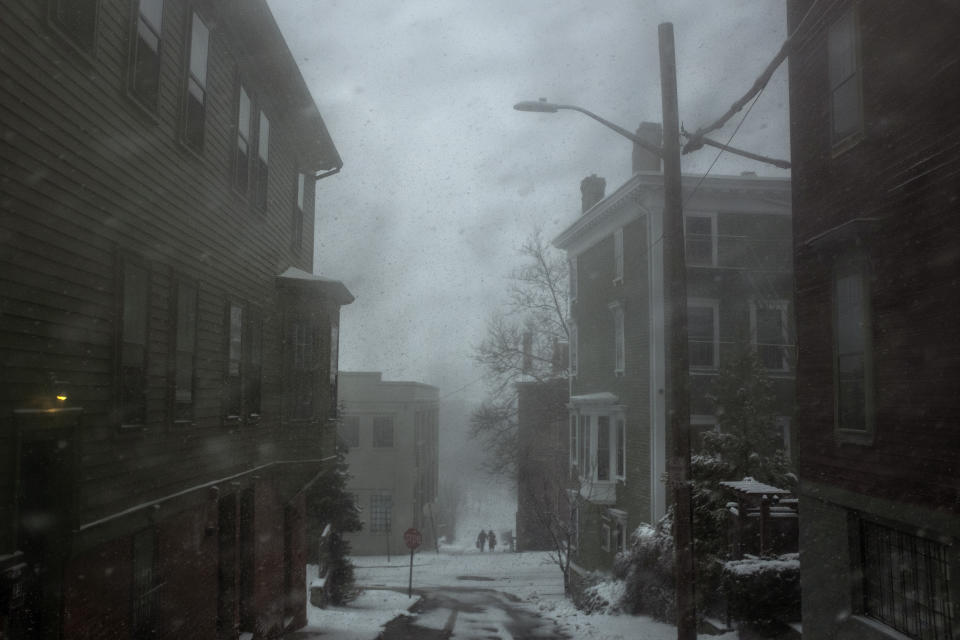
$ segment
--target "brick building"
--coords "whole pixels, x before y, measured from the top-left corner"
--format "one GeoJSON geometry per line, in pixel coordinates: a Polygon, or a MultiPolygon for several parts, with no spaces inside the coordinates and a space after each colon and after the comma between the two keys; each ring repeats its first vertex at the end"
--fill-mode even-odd
{"type": "MultiPolygon", "coordinates": [[[[664,515],[668,503],[663,478],[669,449],[664,393],[668,364],[665,360],[664,289],[662,242],[663,180],[659,160],[638,147],[634,154],[634,176],[606,198],[604,180],[593,175],[582,182],[583,214],[554,240],[556,247],[566,250],[570,263],[571,332],[570,349],[569,464],[579,478],[574,519],[579,532],[576,568],[584,570],[610,569],[615,553],[626,546],[629,533],[643,522],[652,523],[664,515]]],[[[755,347],[775,383],[785,448],[789,448],[793,385],[792,285],[790,251],[790,180],[752,176],[683,176],[683,181],[690,351],[691,424],[695,432],[713,428],[716,422],[707,391],[722,361],[738,349],[755,347]]],[[[660,126],[644,123],[638,133],[659,145],[660,126]]]]}
{"type": "Polygon", "coordinates": [[[872,2],[791,0],[788,4],[789,31],[798,31],[789,60],[798,354],[796,416],[800,475],[803,632],[813,638],[960,638],[960,592],[956,580],[960,566],[960,474],[960,397],[960,339],[955,328],[960,294],[960,218],[957,214],[960,129],[956,117],[960,104],[957,34],[960,29],[960,10],[952,2],[891,0],[872,2]]]}
{"type": "Polygon", "coordinates": [[[343,164],[264,0],[224,2],[175,0],[12,0],[4,3],[0,31],[0,117],[2,180],[0,191],[0,362],[0,635],[6,638],[235,638],[244,632],[265,638],[304,623],[304,490],[330,452],[334,435],[325,427],[336,398],[338,310],[353,299],[342,283],[313,275],[315,183],[343,164]]]}
{"type": "Polygon", "coordinates": [[[555,544],[549,529],[556,517],[562,522],[568,515],[570,505],[566,493],[569,478],[568,447],[568,412],[569,386],[567,378],[556,378],[552,380],[517,382],[517,428],[519,452],[517,458],[517,482],[516,549],[520,551],[553,549],[555,544]]]}
{"type": "Polygon", "coordinates": [[[347,488],[355,497],[362,510],[363,531],[345,535],[354,553],[360,555],[382,555],[405,552],[403,532],[411,526],[422,531],[424,548],[434,548],[437,536],[433,510],[437,495],[439,460],[439,390],[433,386],[413,381],[384,381],[380,372],[340,372],[340,399],[342,406],[340,437],[349,448],[347,458],[351,476],[347,488]]]}

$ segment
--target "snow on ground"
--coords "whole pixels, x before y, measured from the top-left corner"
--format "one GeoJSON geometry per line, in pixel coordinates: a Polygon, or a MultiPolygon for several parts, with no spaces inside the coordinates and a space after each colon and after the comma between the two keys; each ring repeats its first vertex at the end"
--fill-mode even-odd
{"type": "MultiPolygon", "coordinates": [[[[511,553],[502,551],[480,553],[471,543],[442,547],[440,554],[430,551],[419,551],[414,555],[413,591],[426,588],[461,587],[487,588],[512,594],[520,598],[524,606],[544,617],[555,620],[572,638],[587,640],[673,640],[676,636],[676,627],[641,616],[597,614],[588,615],[576,609],[563,593],[561,571],[544,552],[511,553]]],[[[314,630],[323,630],[323,640],[372,640],[384,624],[416,602],[416,596],[408,600],[406,594],[410,559],[408,555],[354,557],[358,585],[369,589],[357,600],[346,607],[334,607],[324,610],[309,607],[310,625],[314,630]]],[[[426,613],[417,621],[420,626],[441,629],[446,621],[445,614],[435,611],[426,613]]],[[[702,636],[714,640],[732,640],[737,636],[732,633],[721,636],[702,636]]],[[[319,637],[304,634],[303,638],[319,637]]]]}
{"type": "Polygon", "coordinates": [[[419,600],[418,596],[409,599],[405,593],[389,590],[368,589],[364,591],[353,601],[344,606],[330,606],[324,609],[318,608],[309,604],[309,585],[317,575],[317,565],[307,565],[308,625],[287,637],[299,640],[371,640],[377,637],[385,624],[399,616],[407,613],[407,609],[419,600]]]}

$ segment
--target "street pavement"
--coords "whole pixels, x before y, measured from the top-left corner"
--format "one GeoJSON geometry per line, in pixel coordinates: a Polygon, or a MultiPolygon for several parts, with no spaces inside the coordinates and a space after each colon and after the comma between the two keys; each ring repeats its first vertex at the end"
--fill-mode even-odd
{"type": "MultiPolygon", "coordinates": [[[[523,604],[521,600],[512,594],[478,586],[472,586],[417,589],[422,598],[408,616],[402,616],[387,624],[380,636],[383,640],[437,640],[450,638],[488,640],[569,639],[553,621],[542,617],[523,604]]],[[[479,576],[459,576],[464,582],[485,581],[479,576]]]]}

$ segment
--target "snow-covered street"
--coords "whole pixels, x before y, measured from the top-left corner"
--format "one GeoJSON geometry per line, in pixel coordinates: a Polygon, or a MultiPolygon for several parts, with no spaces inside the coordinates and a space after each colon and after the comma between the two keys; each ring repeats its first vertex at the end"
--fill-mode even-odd
{"type": "MultiPolygon", "coordinates": [[[[677,636],[675,627],[641,616],[585,614],[577,610],[563,595],[561,571],[544,552],[513,553],[507,552],[481,553],[474,548],[443,547],[440,554],[424,550],[415,554],[413,572],[413,598],[406,597],[410,555],[355,557],[357,583],[366,592],[348,606],[323,609],[309,607],[309,626],[289,637],[305,640],[372,640],[376,638],[475,638],[496,639],[546,638],[671,640],[677,636]],[[408,619],[387,623],[405,614],[408,619]]],[[[735,634],[711,637],[719,640],[732,640],[735,634]]]]}

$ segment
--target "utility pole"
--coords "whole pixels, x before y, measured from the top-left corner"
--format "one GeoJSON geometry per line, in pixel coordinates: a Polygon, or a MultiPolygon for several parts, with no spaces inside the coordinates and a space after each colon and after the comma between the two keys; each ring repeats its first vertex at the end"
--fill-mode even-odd
{"type": "Polygon", "coordinates": [[[662,101],[663,137],[664,218],[663,229],[664,268],[667,281],[665,314],[670,333],[666,348],[668,399],[668,416],[672,441],[669,477],[674,503],[674,521],[675,569],[678,640],[696,640],[695,580],[692,526],[692,490],[690,482],[690,420],[688,384],[689,380],[686,275],[680,153],[680,139],[673,23],[663,23],[658,26],[662,101]]]}

